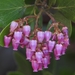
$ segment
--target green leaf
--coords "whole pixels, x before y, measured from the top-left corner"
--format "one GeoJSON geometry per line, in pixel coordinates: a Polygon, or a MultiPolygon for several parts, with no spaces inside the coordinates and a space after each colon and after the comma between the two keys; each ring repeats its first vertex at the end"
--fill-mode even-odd
{"type": "Polygon", "coordinates": [[[35,6],[30,6],[29,8],[28,6],[25,12],[26,17],[28,15],[33,15],[35,11],[36,15],[37,14],[39,13],[39,9],[35,6]]]}
{"type": "Polygon", "coordinates": [[[71,20],[75,22],[75,0],[69,0],[71,1],[67,0],[62,1],[64,0],[56,0],[56,3],[57,7],[53,7],[56,9],[61,12],[64,16],[71,20]]]}
{"type": "Polygon", "coordinates": [[[16,61],[18,65],[18,71],[23,73],[25,75],[31,75],[32,73],[32,69],[29,61],[26,60],[25,56],[24,56],[20,53],[18,52],[16,52],[14,53],[16,61]]]}
{"type": "Polygon", "coordinates": [[[61,14],[59,13],[55,13],[54,15],[54,19],[55,18],[57,22],[61,22],[63,24],[68,27],[69,35],[70,36],[71,36],[72,30],[72,28],[71,21],[69,20],[61,14]]]}
{"type": "Polygon", "coordinates": [[[41,29],[43,25],[43,20],[42,15],[41,15],[38,21],[38,25],[41,29]]]}
{"type": "Polygon", "coordinates": [[[32,7],[28,7],[25,12],[25,15],[30,15],[34,14],[34,10],[35,10],[34,6],[30,6],[32,7]]]}
{"type": "Polygon", "coordinates": [[[26,7],[25,6],[24,0],[0,0],[0,27],[4,28],[5,26],[9,24],[12,20],[15,20],[19,18],[23,17],[23,16],[25,12],[26,7]]]}
{"type": "Polygon", "coordinates": [[[74,75],[75,75],[75,73],[73,74],[74,75]]]}
{"type": "Polygon", "coordinates": [[[21,73],[16,71],[17,72],[8,72],[8,74],[6,75],[25,75],[21,73]]]}
{"type": "Polygon", "coordinates": [[[4,46],[4,36],[9,34],[10,24],[9,24],[1,31],[0,36],[0,46],[4,46]]]}
{"type": "Polygon", "coordinates": [[[47,28],[46,26],[47,31],[50,26],[52,22],[51,19],[48,23],[47,28]]]}
{"type": "Polygon", "coordinates": [[[33,18],[29,19],[29,22],[28,22],[31,27],[31,31],[33,31],[35,26],[35,18],[33,18]]]}
{"type": "Polygon", "coordinates": [[[44,75],[52,75],[50,72],[43,70],[42,73],[44,75]]]}
{"type": "Polygon", "coordinates": [[[73,72],[70,70],[66,68],[66,70],[64,67],[64,69],[60,71],[59,75],[72,75],[73,72]]]}
{"type": "Polygon", "coordinates": [[[54,5],[56,2],[56,0],[49,0],[49,6],[54,5]]]}

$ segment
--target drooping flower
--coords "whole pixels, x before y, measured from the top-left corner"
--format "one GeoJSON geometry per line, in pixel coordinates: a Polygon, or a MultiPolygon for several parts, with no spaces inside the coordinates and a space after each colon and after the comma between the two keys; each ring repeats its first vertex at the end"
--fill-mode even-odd
{"type": "Polygon", "coordinates": [[[46,41],[49,41],[50,37],[51,39],[52,33],[49,31],[45,31],[45,37],[46,41]]]}
{"type": "Polygon", "coordinates": [[[40,52],[37,52],[35,53],[36,59],[38,63],[42,63],[43,54],[40,50],[40,52]]]}
{"type": "Polygon", "coordinates": [[[18,23],[16,21],[12,21],[10,27],[10,32],[14,32],[14,30],[18,27],[18,23]]]}
{"type": "Polygon", "coordinates": [[[13,50],[17,51],[18,49],[19,44],[18,42],[17,44],[15,39],[12,39],[12,42],[13,50]]]}
{"type": "Polygon", "coordinates": [[[57,34],[58,41],[63,41],[64,37],[63,33],[58,33],[60,34],[57,34]]]}
{"type": "Polygon", "coordinates": [[[56,51],[56,56],[61,56],[62,48],[63,48],[62,44],[56,44],[55,46],[55,50],[53,51],[56,51]]]}
{"type": "Polygon", "coordinates": [[[26,26],[23,26],[23,33],[26,34],[24,35],[28,37],[30,33],[31,29],[32,28],[28,25],[24,25],[26,26]]]}
{"type": "Polygon", "coordinates": [[[55,41],[49,41],[48,44],[49,52],[53,52],[52,51],[55,45],[55,41]]]}
{"type": "Polygon", "coordinates": [[[8,48],[11,41],[11,37],[10,36],[6,36],[5,34],[4,39],[4,44],[6,48],[8,48]]]}
{"type": "Polygon", "coordinates": [[[44,38],[44,32],[42,31],[38,31],[37,34],[38,42],[41,43],[43,42],[44,38]]]}
{"type": "Polygon", "coordinates": [[[42,59],[44,68],[48,68],[48,59],[45,57],[42,59]]]}
{"type": "Polygon", "coordinates": [[[38,72],[38,69],[39,65],[36,60],[32,60],[31,62],[32,64],[33,72],[38,72]]]}
{"type": "Polygon", "coordinates": [[[32,51],[35,51],[36,49],[37,44],[37,40],[30,40],[29,44],[32,51]]]}
{"type": "Polygon", "coordinates": [[[27,48],[26,49],[26,58],[27,60],[31,60],[32,54],[32,53],[31,49],[27,48]]]}
{"type": "Polygon", "coordinates": [[[16,43],[20,43],[20,41],[22,37],[22,32],[16,31],[14,33],[14,38],[16,41],[16,43]]]}
{"type": "Polygon", "coordinates": [[[62,30],[62,32],[66,35],[68,35],[68,28],[67,27],[63,27],[62,30]]]}

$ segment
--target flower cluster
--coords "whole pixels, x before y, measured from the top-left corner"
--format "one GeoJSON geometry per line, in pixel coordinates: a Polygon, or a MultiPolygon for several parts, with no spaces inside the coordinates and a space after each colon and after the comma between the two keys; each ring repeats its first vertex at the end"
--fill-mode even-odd
{"type": "Polygon", "coordinates": [[[12,21],[10,27],[10,34],[6,36],[5,34],[4,38],[4,42],[5,46],[6,47],[8,48],[10,43],[12,42],[13,50],[17,50],[19,45],[20,46],[23,48],[26,47],[26,59],[30,61],[34,72],[38,72],[38,71],[43,69],[44,68],[48,68],[48,66],[50,63],[51,56],[50,55],[53,51],[54,53],[55,59],[58,60],[59,60],[61,55],[64,55],[67,48],[69,44],[68,29],[66,26],[62,27],[61,31],[56,25],[55,23],[54,28],[54,32],[52,32],[49,30],[43,31],[40,29],[36,28],[33,35],[32,34],[33,38],[30,38],[31,31],[31,27],[28,25],[22,25],[24,26],[19,25],[19,23],[15,21],[12,21]]]}

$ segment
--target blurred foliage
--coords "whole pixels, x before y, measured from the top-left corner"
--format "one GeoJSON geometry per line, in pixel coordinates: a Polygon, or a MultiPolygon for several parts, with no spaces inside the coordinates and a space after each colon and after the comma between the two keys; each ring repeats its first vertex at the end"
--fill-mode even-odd
{"type": "Polygon", "coordinates": [[[24,55],[18,52],[14,52],[15,58],[18,65],[18,71],[24,74],[25,75],[25,74],[28,75],[32,75],[32,69],[29,61],[26,60],[25,56],[22,56],[24,55]]]}
{"type": "Polygon", "coordinates": [[[10,72],[6,75],[25,75],[21,73],[16,71],[17,72],[10,72]]]}

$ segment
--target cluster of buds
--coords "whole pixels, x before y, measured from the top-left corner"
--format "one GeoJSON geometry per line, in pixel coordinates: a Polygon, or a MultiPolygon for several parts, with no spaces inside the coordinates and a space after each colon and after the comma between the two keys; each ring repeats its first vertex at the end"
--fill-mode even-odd
{"type": "Polygon", "coordinates": [[[13,50],[18,50],[18,46],[21,46],[22,48],[26,47],[26,59],[30,61],[33,69],[33,72],[38,72],[38,71],[43,69],[44,68],[48,68],[49,63],[50,65],[50,61],[51,57],[50,55],[53,51],[56,60],[59,60],[61,55],[64,55],[67,48],[69,44],[68,29],[66,26],[63,26],[61,30],[59,29],[57,23],[52,23],[52,24],[54,28],[54,32],[49,31],[51,30],[42,31],[41,29],[37,28],[35,29],[33,35],[32,34],[33,38],[29,38],[31,37],[30,33],[31,35],[31,27],[28,25],[19,25],[19,23],[15,21],[12,21],[10,27],[10,34],[6,36],[5,34],[4,38],[4,42],[5,46],[6,47],[8,48],[10,43],[12,42],[13,50]]]}

